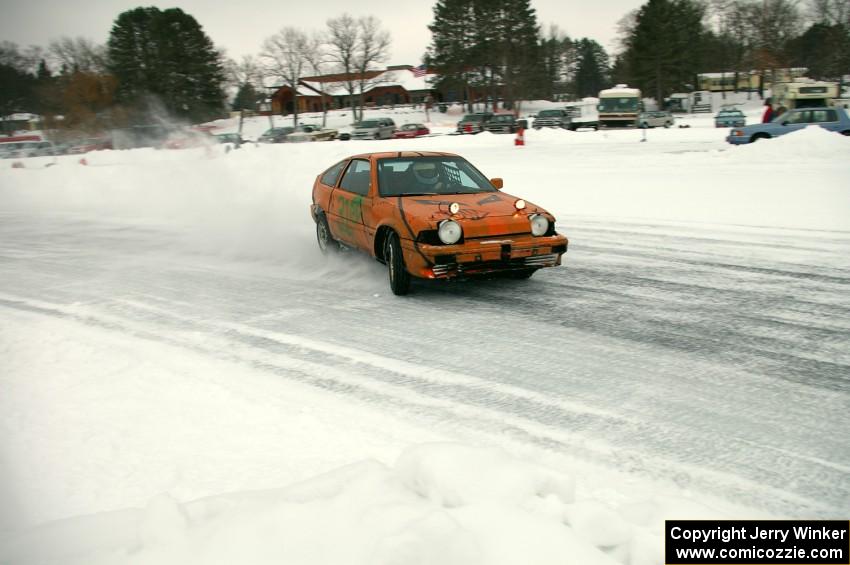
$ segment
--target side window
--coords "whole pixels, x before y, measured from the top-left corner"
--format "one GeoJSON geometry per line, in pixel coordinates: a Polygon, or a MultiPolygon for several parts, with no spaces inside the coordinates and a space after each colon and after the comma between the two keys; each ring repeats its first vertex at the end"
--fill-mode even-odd
{"type": "Polygon", "coordinates": [[[350,192],[364,196],[368,194],[370,183],[370,162],[366,160],[355,159],[351,161],[350,165],[346,171],[340,183],[340,188],[350,192]]]}
{"type": "Polygon", "coordinates": [[[332,187],[336,185],[337,180],[341,172],[346,164],[346,161],[343,161],[333,166],[324,173],[319,181],[324,185],[332,187]]]}
{"type": "Polygon", "coordinates": [[[445,162],[443,165],[445,174],[449,181],[455,184],[461,185],[462,187],[475,189],[477,186],[474,180],[469,177],[466,172],[460,169],[455,163],[445,162]]]}
{"type": "Polygon", "coordinates": [[[832,122],[837,121],[837,113],[833,110],[812,110],[811,122],[813,123],[832,122]]]}
{"type": "Polygon", "coordinates": [[[809,119],[810,113],[809,111],[794,111],[790,112],[786,120],[789,124],[793,124],[806,123],[810,121],[809,119]]]}

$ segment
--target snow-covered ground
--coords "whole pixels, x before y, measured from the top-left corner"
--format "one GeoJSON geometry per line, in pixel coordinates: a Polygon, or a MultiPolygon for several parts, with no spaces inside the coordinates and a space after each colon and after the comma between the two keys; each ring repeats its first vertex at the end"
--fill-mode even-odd
{"type": "MultiPolygon", "coordinates": [[[[0,168],[0,563],[661,563],[664,518],[837,517],[850,507],[850,268],[850,140],[815,128],[751,146],[728,147],[708,115],[682,117],[689,127],[643,131],[528,131],[526,147],[513,147],[513,136],[437,136],[418,140],[345,142],[103,152],[77,157],[24,160],[24,168],[0,168]],[[308,207],[313,177],[346,154],[389,149],[436,149],[461,153],[488,175],[504,177],[506,190],[548,207],[572,242],[563,267],[539,272],[532,280],[418,285],[407,299],[391,296],[382,266],[354,252],[329,262],[317,252],[308,207]]],[[[432,115],[434,131],[451,131],[454,117],[432,115]]],[[[248,137],[268,128],[267,118],[247,121],[248,137]]],[[[745,107],[752,123],[761,111],[755,100],[745,107]]],[[[403,124],[408,108],[388,114],[403,124]]]]}

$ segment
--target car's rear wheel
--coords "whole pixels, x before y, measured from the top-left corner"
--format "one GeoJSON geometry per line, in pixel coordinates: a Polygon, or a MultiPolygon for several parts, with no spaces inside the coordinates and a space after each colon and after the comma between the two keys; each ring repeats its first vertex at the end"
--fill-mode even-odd
{"type": "Polygon", "coordinates": [[[388,267],[389,281],[392,292],[396,295],[406,295],[409,291],[411,282],[411,278],[405,267],[401,246],[398,237],[395,233],[390,233],[386,239],[384,255],[388,267]]]}
{"type": "Polygon", "coordinates": [[[672,125],[672,123],[668,121],[669,122],[665,122],[664,127],[667,128],[671,127],[672,125]]]}
{"type": "Polygon", "coordinates": [[[327,255],[337,252],[340,248],[338,242],[332,237],[327,220],[324,214],[317,215],[316,224],[316,232],[318,245],[322,254],[327,255]]]}
{"type": "Polygon", "coordinates": [[[845,130],[840,133],[845,136],[850,136],[850,130],[845,130]]]}
{"type": "Polygon", "coordinates": [[[761,139],[769,139],[770,135],[763,133],[757,133],[751,137],[750,142],[753,143],[761,139]]]}

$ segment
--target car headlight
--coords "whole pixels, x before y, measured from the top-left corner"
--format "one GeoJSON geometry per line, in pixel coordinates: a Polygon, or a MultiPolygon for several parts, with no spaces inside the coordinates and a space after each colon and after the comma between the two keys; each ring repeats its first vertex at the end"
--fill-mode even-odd
{"type": "Polygon", "coordinates": [[[732,130],[731,135],[734,136],[743,136],[744,134],[745,133],[741,130],[732,130]]]}
{"type": "Polygon", "coordinates": [[[458,223],[452,220],[444,220],[439,224],[438,231],[438,237],[443,243],[449,245],[457,243],[460,239],[462,235],[462,228],[458,223]]]}
{"type": "Polygon", "coordinates": [[[530,217],[531,229],[532,235],[537,236],[541,236],[545,234],[548,230],[549,226],[549,222],[547,218],[539,214],[535,214],[530,217]]]}

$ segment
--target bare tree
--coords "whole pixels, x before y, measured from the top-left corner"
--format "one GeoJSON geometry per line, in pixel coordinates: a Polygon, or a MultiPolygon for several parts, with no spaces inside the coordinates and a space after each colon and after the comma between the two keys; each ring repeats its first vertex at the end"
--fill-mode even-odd
{"type": "Polygon", "coordinates": [[[266,39],[263,45],[263,50],[260,56],[264,63],[267,73],[278,78],[291,89],[293,98],[293,125],[298,126],[298,113],[297,94],[300,80],[304,76],[304,72],[307,65],[307,54],[309,43],[307,35],[299,29],[292,27],[285,27],[274,35],[266,39]]]}
{"type": "MultiPolygon", "coordinates": [[[[310,73],[315,76],[323,74],[324,68],[329,62],[328,57],[326,36],[319,32],[313,32],[309,37],[307,43],[307,48],[305,52],[305,59],[310,73]]],[[[323,115],[322,122],[322,127],[326,127],[327,113],[327,102],[325,96],[325,87],[322,82],[319,87],[321,98],[321,103],[323,115]]]]}
{"type": "Polygon", "coordinates": [[[386,61],[389,56],[390,36],[389,32],[381,28],[379,20],[373,16],[368,16],[357,19],[358,39],[355,54],[356,70],[358,74],[359,91],[360,119],[362,119],[364,103],[364,93],[366,89],[379,83],[375,80],[367,78],[367,72],[372,70],[378,65],[386,61]]]}
{"type": "Polygon", "coordinates": [[[763,0],[743,5],[745,15],[752,26],[751,33],[753,40],[754,54],[756,66],[761,69],[769,69],[773,71],[788,64],[785,48],[789,40],[798,35],[802,20],[798,7],[798,0],[763,0]]]}
{"type": "Polygon", "coordinates": [[[349,103],[353,111],[353,122],[357,123],[357,113],[354,101],[354,95],[356,82],[354,74],[357,67],[357,54],[359,30],[356,20],[346,13],[336,18],[332,18],[327,21],[328,31],[328,59],[335,64],[337,72],[343,74],[342,82],[349,95],[349,103]]]}
{"type": "Polygon", "coordinates": [[[250,84],[261,89],[263,85],[263,68],[260,62],[254,57],[250,55],[242,56],[241,61],[236,61],[232,59],[226,59],[224,64],[225,68],[226,79],[231,87],[238,88],[246,84],[250,84]]]}
{"type": "Polygon", "coordinates": [[[68,37],[64,37],[50,41],[48,48],[49,55],[54,64],[68,72],[91,72],[101,74],[106,71],[106,50],[103,45],[99,45],[83,37],[72,38],[68,37]]]}
{"type": "Polygon", "coordinates": [[[829,25],[843,24],[850,27],[850,2],[847,0],[810,0],[809,5],[809,9],[810,17],[817,23],[821,23],[829,25]]]}
{"type": "Polygon", "coordinates": [[[361,17],[356,19],[346,13],[336,18],[329,19],[327,23],[328,27],[327,43],[328,49],[328,60],[335,64],[337,72],[343,75],[342,83],[349,95],[349,102],[353,111],[353,122],[363,118],[364,91],[378,82],[367,77],[367,73],[386,61],[389,55],[390,34],[382,28],[379,20],[373,16],[361,17]],[[354,101],[354,95],[359,89],[359,115],[357,105],[354,101]]]}

